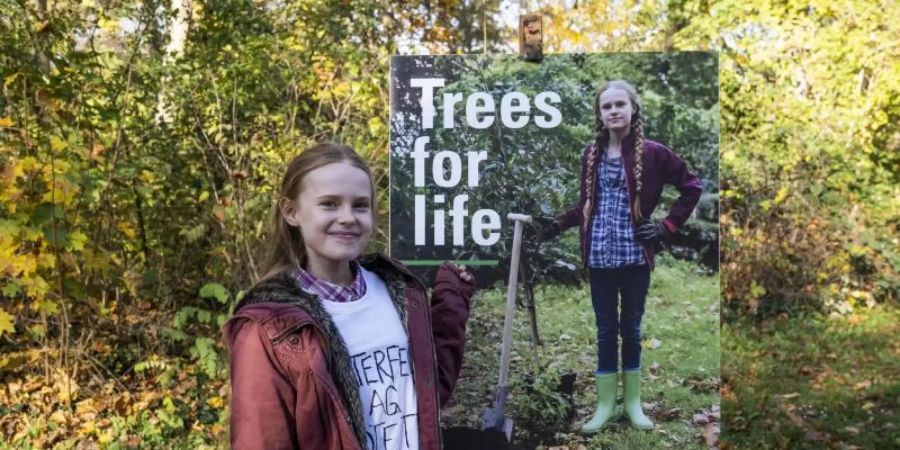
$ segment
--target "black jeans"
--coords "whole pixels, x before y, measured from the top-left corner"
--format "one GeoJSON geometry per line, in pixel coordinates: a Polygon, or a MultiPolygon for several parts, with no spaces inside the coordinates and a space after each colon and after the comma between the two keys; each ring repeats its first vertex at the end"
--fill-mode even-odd
{"type": "Polygon", "coordinates": [[[607,269],[589,268],[592,301],[597,328],[598,368],[596,373],[601,374],[618,372],[618,336],[622,337],[622,370],[636,370],[641,368],[641,322],[650,281],[650,271],[647,265],[607,269]],[[619,294],[621,294],[621,316],[619,312],[619,294]]]}

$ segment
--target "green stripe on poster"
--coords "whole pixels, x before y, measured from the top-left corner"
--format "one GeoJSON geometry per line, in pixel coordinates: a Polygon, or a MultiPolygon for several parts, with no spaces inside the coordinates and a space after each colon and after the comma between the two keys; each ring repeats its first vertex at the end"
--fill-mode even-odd
{"type": "MultiPolygon", "coordinates": [[[[495,266],[499,265],[499,260],[452,260],[451,262],[457,265],[474,266],[495,266]]],[[[402,263],[408,266],[438,266],[447,260],[401,260],[402,263]]]]}

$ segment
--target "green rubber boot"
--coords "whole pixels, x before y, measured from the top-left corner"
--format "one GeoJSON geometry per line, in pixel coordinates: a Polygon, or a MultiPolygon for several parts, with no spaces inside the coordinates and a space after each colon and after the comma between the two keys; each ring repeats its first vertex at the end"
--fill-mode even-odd
{"type": "Polygon", "coordinates": [[[623,371],[624,397],[624,410],[634,428],[641,430],[648,430],[654,427],[653,423],[642,411],[640,396],[641,380],[641,370],[631,370],[629,371],[623,371]]]}
{"type": "Polygon", "coordinates": [[[582,426],[580,430],[582,434],[593,434],[598,432],[611,419],[614,414],[617,389],[617,373],[611,373],[609,374],[596,374],[597,406],[590,420],[582,426]]]}

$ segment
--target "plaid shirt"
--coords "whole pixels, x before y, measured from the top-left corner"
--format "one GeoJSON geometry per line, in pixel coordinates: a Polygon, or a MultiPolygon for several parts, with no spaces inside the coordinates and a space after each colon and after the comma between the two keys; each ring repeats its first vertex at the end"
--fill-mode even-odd
{"type": "Polygon", "coordinates": [[[356,261],[350,261],[351,270],[355,275],[354,282],[348,286],[342,286],[318,279],[302,268],[298,268],[296,274],[296,278],[301,289],[324,300],[338,302],[349,302],[357,300],[365,295],[366,291],[366,284],[359,265],[356,261]]]}
{"type": "Polygon", "coordinates": [[[645,264],[645,258],[641,246],[636,242],[629,212],[629,202],[625,175],[621,158],[609,159],[603,151],[600,168],[597,172],[598,184],[595,213],[591,231],[592,235],[588,266],[594,268],[613,268],[645,264]]]}

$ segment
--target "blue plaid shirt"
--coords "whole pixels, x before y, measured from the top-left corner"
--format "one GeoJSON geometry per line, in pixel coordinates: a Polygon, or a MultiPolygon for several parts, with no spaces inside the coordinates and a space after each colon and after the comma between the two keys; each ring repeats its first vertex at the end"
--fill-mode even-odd
{"type": "Polygon", "coordinates": [[[588,266],[594,268],[613,268],[646,264],[642,246],[636,242],[629,211],[629,205],[625,174],[621,158],[609,159],[603,151],[600,168],[597,172],[598,184],[595,213],[592,224],[588,266]]]}

